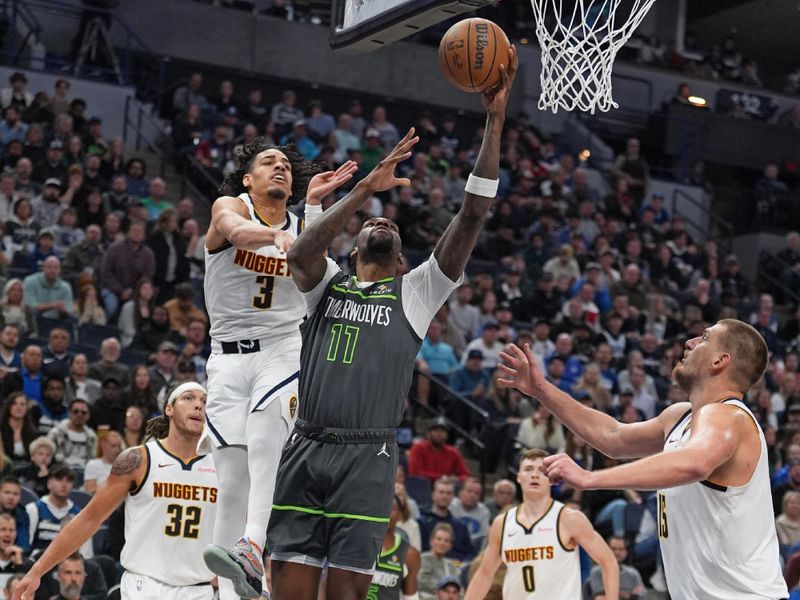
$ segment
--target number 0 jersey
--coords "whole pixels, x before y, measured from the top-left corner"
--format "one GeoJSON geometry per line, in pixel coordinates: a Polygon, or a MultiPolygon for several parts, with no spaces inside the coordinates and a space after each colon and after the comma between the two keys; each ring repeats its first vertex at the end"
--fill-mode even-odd
{"type": "Polygon", "coordinates": [[[216,472],[211,454],[199,456],[186,463],[169,453],[158,440],[149,442],[144,446],[147,458],[147,469],[145,477],[138,488],[130,493],[125,502],[125,543],[121,555],[121,563],[125,570],[135,574],[144,575],[173,586],[187,586],[210,582],[214,575],[203,563],[202,552],[211,543],[218,495],[216,472]]]}
{"type": "MultiPolygon", "coordinates": [[[[217,249],[205,248],[206,272],[204,283],[205,297],[210,319],[210,334],[212,339],[222,342],[270,338],[280,339],[288,335],[299,335],[298,327],[305,314],[305,305],[301,294],[292,280],[286,256],[273,245],[262,247],[255,251],[239,249],[227,242],[217,249]]],[[[243,192],[239,197],[248,209],[251,221],[266,226],[270,226],[257,212],[249,195],[243,192]]],[[[282,228],[299,236],[303,222],[287,210],[282,228]]]]}
{"type": "Polygon", "coordinates": [[[504,517],[501,541],[501,557],[507,568],[503,586],[503,598],[518,600],[581,600],[582,596],[579,552],[575,549],[569,550],[563,544],[559,535],[559,525],[561,513],[565,507],[561,502],[553,500],[547,512],[529,528],[524,527],[518,520],[517,513],[519,506],[510,509],[504,517]]]}
{"type": "MultiPolygon", "coordinates": [[[[723,401],[746,411],[752,418],[760,440],[760,456],[750,481],[741,487],[725,486],[705,481],[658,491],[658,531],[668,589],[673,598],[696,598],[706,600],[760,600],[785,598],[789,595],[780,568],[779,550],[773,515],[766,442],[760,427],[747,407],[736,398],[723,401]]],[[[664,451],[668,452],[682,447],[690,437],[692,413],[689,409],[666,437],[664,451]]]]}

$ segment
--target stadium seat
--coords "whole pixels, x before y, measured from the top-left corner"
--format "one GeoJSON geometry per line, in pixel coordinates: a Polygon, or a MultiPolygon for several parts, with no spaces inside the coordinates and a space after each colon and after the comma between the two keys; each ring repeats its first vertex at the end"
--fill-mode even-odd
{"type": "Polygon", "coordinates": [[[75,326],[73,321],[66,319],[51,319],[38,314],[36,318],[38,331],[38,337],[43,340],[48,340],[50,332],[55,328],[61,328],[65,329],[70,333],[71,339],[75,340],[75,326]]]}
{"type": "Polygon", "coordinates": [[[89,363],[93,363],[99,359],[99,352],[97,347],[83,344],[72,344],[68,350],[73,354],[83,354],[86,356],[89,363]]]}
{"type": "Polygon", "coordinates": [[[47,341],[39,338],[34,338],[24,338],[20,340],[17,346],[17,350],[21,352],[28,346],[31,345],[40,346],[38,347],[43,348],[47,346],[47,341]]]}
{"type": "Polygon", "coordinates": [[[38,495],[32,490],[26,487],[21,486],[21,492],[20,505],[24,506],[39,499],[38,495]]]}
{"type": "Polygon", "coordinates": [[[139,352],[128,350],[123,350],[120,355],[119,362],[130,368],[142,364],[147,365],[147,356],[144,354],[139,352]]]}
{"type": "Polygon", "coordinates": [[[78,340],[81,345],[92,346],[99,349],[101,342],[105,339],[111,337],[120,338],[120,332],[118,328],[111,326],[102,326],[90,324],[86,324],[80,327],[79,332],[78,340]]]}
{"type": "Polygon", "coordinates": [[[406,476],[405,480],[405,484],[408,495],[415,500],[421,509],[431,507],[431,482],[425,478],[409,476],[406,476]]]}

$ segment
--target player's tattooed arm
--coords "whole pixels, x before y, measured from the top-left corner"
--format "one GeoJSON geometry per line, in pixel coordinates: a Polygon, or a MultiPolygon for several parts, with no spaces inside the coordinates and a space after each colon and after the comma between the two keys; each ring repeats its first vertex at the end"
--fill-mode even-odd
{"type": "Polygon", "coordinates": [[[125,450],[117,457],[112,465],[111,471],[113,475],[124,476],[132,474],[141,466],[143,459],[141,451],[139,447],[133,447],[125,450]]]}

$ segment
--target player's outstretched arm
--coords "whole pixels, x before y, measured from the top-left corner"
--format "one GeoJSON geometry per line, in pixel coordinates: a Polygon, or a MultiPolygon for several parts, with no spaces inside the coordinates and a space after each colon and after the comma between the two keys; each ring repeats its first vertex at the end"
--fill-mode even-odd
{"type": "Polygon", "coordinates": [[[412,148],[420,139],[414,135],[415,129],[411,128],[405,136],[383,160],[346,196],[313,221],[296,240],[288,254],[288,260],[293,278],[299,290],[303,293],[314,288],[323,278],[327,268],[327,264],[324,255],[329,246],[341,232],[349,220],[373,194],[403,185],[410,185],[408,178],[396,178],[395,173],[396,165],[410,157],[412,148]]]}
{"type": "Polygon", "coordinates": [[[503,385],[516,388],[523,393],[540,401],[569,429],[607,456],[614,458],[636,458],[660,452],[663,448],[665,434],[690,407],[689,403],[680,403],[670,406],[657,417],[641,423],[627,424],[621,423],[606,413],[585,406],[548,381],[539,369],[528,344],[523,349],[511,344],[500,354],[504,361],[499,366],[504,376],[498,381],[503,385]]]}
{"type": "Polygon", "coordinates": [[[606,600],[619,600],[619,564],[610,548],[592,526],[587,517],[578,510],[564,508],[562,515],[559,536],[564,536],[560,539],[568,539],[575,545],[582,547],[601,568],[606,600]]]}
{"type": "MultiPolygon", "coordinates": [[[[461,276],[477,241],[487,212],[491,206],[494,199],[494,194],[490,197],[467,192],[463,204],[454,219],[448,226],[434,249],[434,256],[442,272],[453,281],[457,281],[461,276]]],[[[500,86],[482,94],[482,102],[487,112],[487,116],[483,140],[472,175],[479,178],[490,180],[498,180],[501,139],[505,118],[505,112],[511,89],[518,67],[517,49],[511,45],[508,57],[500,67],[502,82],[500,86]]]]}
{"type": "Polygon", "coordinates": [[[270,245],[275,245],[284,253],[290,248],[294,238],[290,232],[257,224],[246,218],[246,206],[237,198],[225,196],[216,200],[212,206],[212,217],[206,240],[206,247],[213,250],[228,242],[238,248],[249,250],[257,250],[262,247],[270,245]]]}
{"type": "Polygon", "coordinates": [[[67,557],[76,551],[91,537],[145,475],[146,461],[145,452],[141,446],[128,449],[122,452],[113,463],[111,474],[84,509],[62,529],[20,582],[13,595],[13,600],[32,600],[39,586],[41,577],[67,557]]]}
{"type": "Polygon", "coordinates": [[[503,523],[505,515],[499,515],[493,522],[490,528],[487,546],[483,553],[483,557],[480,565],[469,584],[464,600],[483,600],[490,589],[496,572],[502,562],[501,549],[503,523]]]}

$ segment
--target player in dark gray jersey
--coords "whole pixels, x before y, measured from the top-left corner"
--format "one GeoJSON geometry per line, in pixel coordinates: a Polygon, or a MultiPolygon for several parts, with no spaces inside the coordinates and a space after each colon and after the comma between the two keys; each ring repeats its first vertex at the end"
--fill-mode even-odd
{"type": "Polygon", "coordinates": [[[502,84],[481,96],[487,115],[484,137],[461,209],[445,231],[429,259],[406,275],[396,276],[402,260],[398,227],[386,218],[369,218],[358,235],[353,255],[356,276],[345,276],[334,262],[323,257],[326,250],[359,208],[374,194],[411,182],[394,176],[395,165],[409,158],[418,139],[412,128],[383,161],[356,186],[351,193],[328,210],[299,236],[287,256],[293,278],[306,300],[308,318],[301,327],[300,413],[281,457],[267,541],[272,554],[272,586],[275,600],[314,600],[323,566],[328,565],[327,594],[337,600],[363,600],[367,595],[389,520],[398,455],[395,437],[410,386],[415,357],[431,319],[459,283],[497,189],[501,139],[506,106],[517,67],[517,51],[512,47],[502,73],[502,84]]]}

